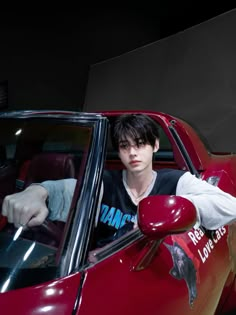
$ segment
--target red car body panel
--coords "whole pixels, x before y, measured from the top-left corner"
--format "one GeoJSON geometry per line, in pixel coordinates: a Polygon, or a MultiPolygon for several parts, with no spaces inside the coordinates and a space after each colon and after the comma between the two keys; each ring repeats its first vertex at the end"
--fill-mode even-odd
{"type": "Polygon", "coordinates": [[[66,278],[60,279],[41,285],[20,289],[15,291],[11,291],[1,294],[0,303],[0,307],[4,314],[12,315],[19,314],[31,315],[52,314],[64,315],[65,314],[72,314],[75,303],[78,293],[78,288],[81,280],[80,274],[74,274],[73,276],[69,276],[66,278]]]}
{"type": "MultiPolygon", "coordinates": [[[[183,240],[188,248],[190,253],[196,258],[197,273],[198,273],[197,279],[198,296],[191,309],[189,302],[189,294],[185,280],[176,280],[169,274],[173,264],[170,253],[164,244],[161,244],[150,264],[143,269],[138,270],[137,266],[141,261],[144,255],[144,247],[148,246],[148,242],[141,241],[131,248],[127,248],[92,268],[87,270],[86,279],[82,291],[82,302],[79,314],[93,314],[95,308],[98,313],[119,315],[117,314],[161,314],[166,315],[173,314],[175,309],[175,314],[195,314],[208,315],[215,309],[222,292],[222,288],[227,279],[230,270],[227,249],[227,232],[223,229],[215,240],[213,250],[208,244],[208,239],[204,236],[198,241],[191,230],[191,237],[184,235],[178,235],[177,240],[183,240]],[[89,301],[91,296],[93,297],[93,302],[89,301]],[[215,263],[220,259],[220,265],[215,263]],[[199,253],[195,254],[198,247],[199,253]],[[125,282],[120,280],[125,278],[125,282]],[[132,304],[130,301],[136,301],[132,304]],[[211,273],[209,277],[209,269],[211,273]],[[203,280],[207,278],[207,282],[203,280]]],[[[171,237],[167,237],[164,242],[167,243],[172,243],[171,237]]]]}

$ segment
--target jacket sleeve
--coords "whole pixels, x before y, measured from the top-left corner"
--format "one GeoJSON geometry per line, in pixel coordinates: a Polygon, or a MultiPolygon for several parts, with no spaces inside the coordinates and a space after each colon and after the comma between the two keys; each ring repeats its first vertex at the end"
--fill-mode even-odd
{"type": "Polygon", "coordinates": [[[62,180],[46,181],[40,184],[42,186],[47,190],[48,194],[48,204],[49,214],[48,218],[53,221],[56,220],[63,221],[65,222],[67,218],[72,200],[73,195],[77,180],[73,179],[64,179],[62,180]]]}
{"type": "Polygon", "coordinates": [[[187,171],[183,176],[181,176],[178,182],[176,190],[176,195],[182,196],[189,200],[195,205],[197,212],[198,219],[197,226],[201,225],[210,230],[214,230],[219,228],[224,225],[229,224],[236,220],[236,198],[220,189],[219,187],[212,185],[201,179],[197,178],[187,171]]]}

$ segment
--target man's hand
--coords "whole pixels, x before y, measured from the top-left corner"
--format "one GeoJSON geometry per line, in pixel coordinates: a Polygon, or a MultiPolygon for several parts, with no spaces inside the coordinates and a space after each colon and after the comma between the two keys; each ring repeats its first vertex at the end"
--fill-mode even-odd
{"type": "Polygon", "coordinates": [[[49,213],[48,209],[46,205],[46,200],[48,196],[47,190],[43,187],[39,185],[31,185],[22,192],[13,194],[5,197],[2,206],[2,215],[7,217],[9,223],[13,223],[17,227],[22,226],[26,226],[31,227],[41,225],[45,220],[49,213]]]}

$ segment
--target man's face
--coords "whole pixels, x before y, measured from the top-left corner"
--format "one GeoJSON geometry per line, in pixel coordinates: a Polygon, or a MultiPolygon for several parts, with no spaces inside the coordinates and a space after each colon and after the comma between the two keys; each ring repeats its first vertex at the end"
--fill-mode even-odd
{"type": "Polygon", "coordinates": [[[142,171],[147,168],[152,168],[152,160],[153,154],[155,151],[156,153],[159,148],[159,142],[157,139],[154,148],[149,144],[144,144],[142,140],[143,139],[138,139],[135,141],[128,137],[127,140],[121,140],[119,143],[119,156],[122,162],[129,171],[134,172],[138,172],[142,171]]]}

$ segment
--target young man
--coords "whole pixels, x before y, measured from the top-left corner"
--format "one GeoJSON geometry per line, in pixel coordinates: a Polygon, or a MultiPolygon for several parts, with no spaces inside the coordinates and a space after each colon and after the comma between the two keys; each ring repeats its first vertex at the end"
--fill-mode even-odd
{"type": "MultiPolygon", "coordinates": [[[[121,160],[125,167],[124,171],[104,171],[103,182],[103,190],[100,213],[97,225],[98,231],[98,246],[101,246],[119,237],[136,224],[137,220],[137,206],[140,200],[149,195],[161,194],[180,195],[192,201],[196,208],[198,217],[198,223],[210,230],[215,229],[236,220],[236,198],[230,195],[187,172],[179,170],[164,169],[157,171],[153,171],[152,166],[153,153],[159,150],[159,139],[158,126],[150,117],[140,114],[126,114],[120,116],[111,127],[111,135],[114,148],[118,151],[121,160]]],[[[28,187],[25,191],[6,197],[3,203],[2,214],[8,217],[8,221],[15,224],[15,226],[26,225],[30,227],[42,224],[47,217],[51,220],[60,220],[65,221],[67,217],[76,182],[75,178],[55,181],[48,181],[28,187]],[[48,199],[48,209],[45,203],[48,199]]]]}

